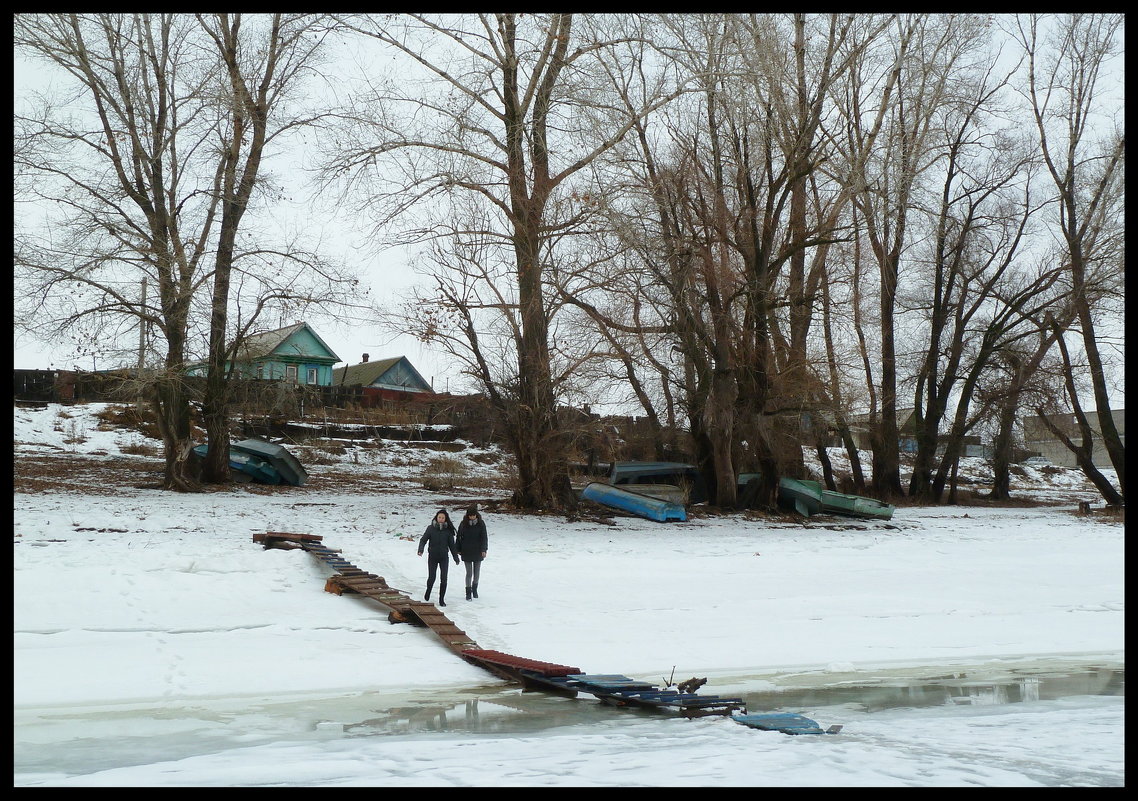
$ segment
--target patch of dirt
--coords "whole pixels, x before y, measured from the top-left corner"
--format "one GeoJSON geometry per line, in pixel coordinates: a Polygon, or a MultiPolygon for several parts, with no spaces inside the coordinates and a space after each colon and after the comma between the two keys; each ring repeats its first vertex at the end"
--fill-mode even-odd
{"type": "Polygon", "coordinates": [[[16,454],[13,463],[13,492],[35,493],[43,492],[76,491],[94,495],[118,495],[148,484],[160,487],[163,476],[163,461],[132,457],[124,457],[111,460],[85,457],[80,455],[24,455],[16,454]]]}
{"type": "MultiPolygon", "coordinates": [[[[13,489],[15,493],[76,492],[92,495],[111,496],[131,494],[140,489],[161,490],[164,474],[164,461],[160,458],[149,458],[138,456],[118,456],[109,459],[80,454],[17,454],[13,461],[13,489]]],[[[334,492],[349,494],[373,494],[385,491],[422,489],[421,483],[395,480],[388,476],[350,471],[339,471],[331,466],[306,464],[309,480],[304,486],[269,485],[252,482],[202,487],[204,492],[225,492],[237,489],[255,494],[285,493],[302,495],[307,493],[334,492]]]]}

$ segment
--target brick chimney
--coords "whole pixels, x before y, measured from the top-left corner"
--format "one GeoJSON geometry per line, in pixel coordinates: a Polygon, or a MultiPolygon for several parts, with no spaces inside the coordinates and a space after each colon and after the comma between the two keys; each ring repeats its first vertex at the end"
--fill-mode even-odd
{"type": "Polygon", "coordinates": [[[369,360],[369,354],[365,353],[362,356],[362,362],[366,364],[369,360]]]}

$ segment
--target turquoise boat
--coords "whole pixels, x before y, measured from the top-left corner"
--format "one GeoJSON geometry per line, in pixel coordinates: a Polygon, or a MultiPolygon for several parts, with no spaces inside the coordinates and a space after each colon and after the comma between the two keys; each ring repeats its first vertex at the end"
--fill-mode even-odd
{"type": "Polygon", "coordinates": [[[252,438],[231,443],[231,451],[246,454],[270,465],[280,477],[278,483],[282,482],[296,486],[301,486],[305,484],[308,478],[307,473],[299,461],[283,446],[252,438]]]}
{"type": "Polygon", "coordinates": [[[792,508],[803,516],[810,516],[822,513],[821,490],[820,482],[782,478],[779,483],[778,498],[779,505],[792,508]]]}
{"type": "MultiPolygon", "coordinates": [[[[231,469],[233,479],[238,482],[255,482],[273,485],[281,484],[282,480],[280,473],[270,464],[265,460],[253,455],[231,448],[229,454],[229,465],[231,469]]],[[[203,458],[208,454],[208,444],[200,444],[193,449],[194,453],[203,458]]]]}
{"type": "Polygon", "coordinates": [[[826,513],[873,519],[890,520],[895,510],[895,506],[876,499],[824,490],[820,482],[785,478],[780,479],[778,498],[780,504],[794,509],[804,516],[808,516],[826,513]]]}
{"type": "Polygon", "coordinates": [[[835,724],[824,730],[816,721],[796,713],[761,713],[753,714],[732,715],[732,720],[743,725],[762,730],[777,731],[790,735],[813,734],[838,734],[844,727],[840,724],[835,724]]]}

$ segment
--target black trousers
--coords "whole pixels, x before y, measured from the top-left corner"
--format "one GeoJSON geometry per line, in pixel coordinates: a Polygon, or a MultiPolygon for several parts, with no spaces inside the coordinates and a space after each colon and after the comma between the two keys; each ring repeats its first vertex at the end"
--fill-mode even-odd
{"type": "Polygon", "coordinates": [[[438,570],[440,577],[440,594],[444,594],[447,586],[448,572],[448,556],[436,557],[428,552],[428,576],[427,587],[428,591],[432,588],[435,582],[436,574],[438,570]]]}

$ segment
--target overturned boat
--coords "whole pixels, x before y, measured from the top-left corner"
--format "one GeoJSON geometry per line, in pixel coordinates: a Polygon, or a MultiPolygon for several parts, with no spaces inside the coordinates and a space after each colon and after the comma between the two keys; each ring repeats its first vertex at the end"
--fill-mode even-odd
{"type": "MultiPolygon", "coordinates": [[[[278,471],[266,461],[256,456],[238,451],[231,448],[229,452],[229,463],[232,479],[238,483],[244,483],[253,482],[274,485],[281,483],[281,477],[278,471]]],[[[202,444],[193,448],[193,453],[203,459],[208,455],[208,444],[202,444]]]]}
{"type": "Polygon", "coordinates": [[[686,493],[686,502],[694,504],[703,502],[707,500],[706,486],[700,471],[692,464],[676,462],[615,462],[612,466],[608,483],[613,486],[640,485],[654,484],[682,488],[686,493]]]}
{"type": "Polygon", "coordinates": [[[890,520],[895,510],[895,506],[876,499],[824,490],[821,483],[816,481],[785,478],[780,479],[778,497],[779,503],[785,507],[794,509],[804,516],[820,514],[834,514],[872,519],[890,520]]]}
{"type": "Polygon", "coordinates": [[[593,481],[584,488],[581,497],[601,504],[626,511],[636,515],[661,522],[665,522],[669,520],[686,521],[686,510],[682,504],[630,491],[621,487],[593,481]]]}
{"type": "Polygon", "coordinates": [[[236,451],[256,457],[270,464],[277,472],[283,482],[296,486],[301,486],[305,484],[308,478],[307,473],[299,461],[283,446],[256,439],[246,439],[230,444],[231,451],[236,451]]]}
{"type": "MultiPolygon", "coordinates": [[[[231,443],[229,451],[229,465],[235,480],[241,482],[254,482],[272,485],[284,483],[301,487],[307,480],[307,473],[298,460],[282,446],[255,439],[247,439],[237,442],[231,443]]],[[[208,452],[208,443],[193,447],[193,452],[198,456],[204,458],[208,452]]]]}

